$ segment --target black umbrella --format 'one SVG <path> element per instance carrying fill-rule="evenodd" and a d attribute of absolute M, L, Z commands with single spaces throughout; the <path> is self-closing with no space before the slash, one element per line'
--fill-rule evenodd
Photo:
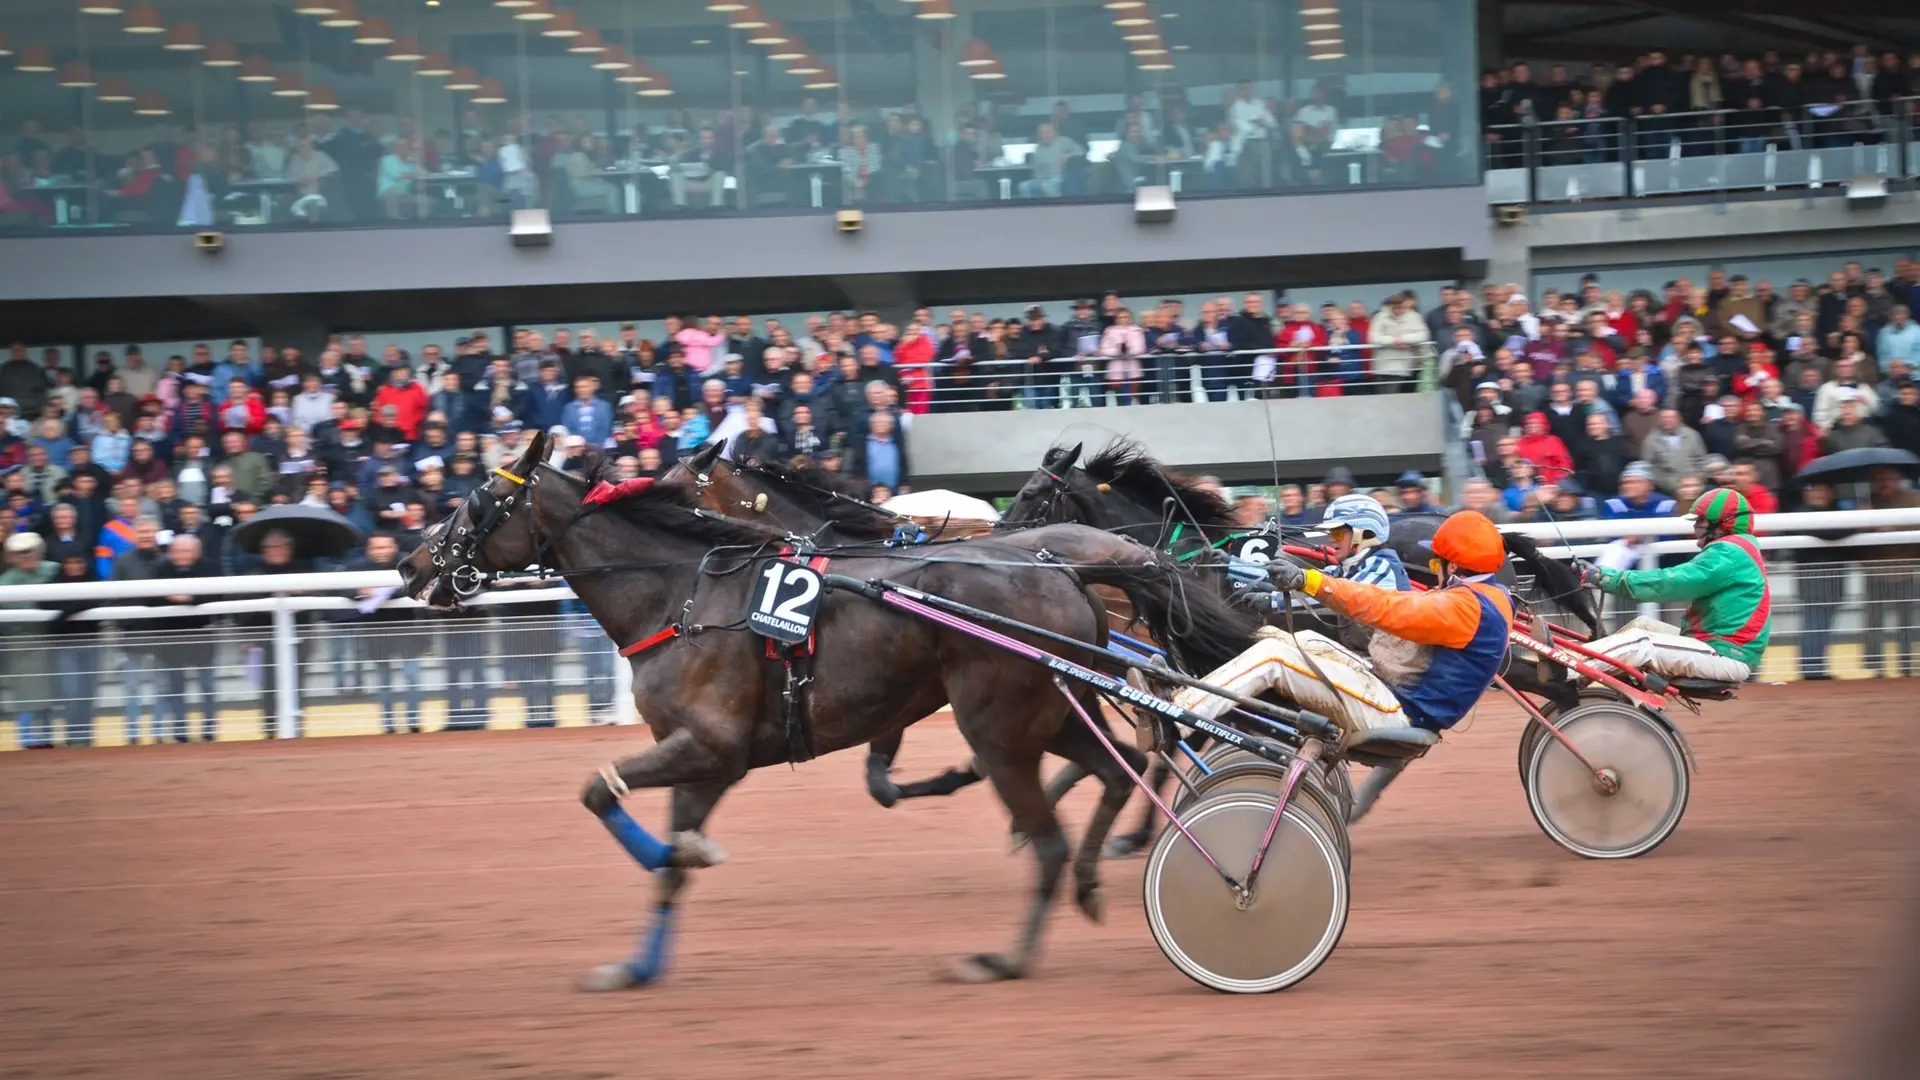
<path fill-rule="evenodd" d="M 1840 451 L 1811 461 L 1796 474 L 1796 479 L 1834 484 L 1860 483 L 1869 480 L 1873 471 L 1882 468 L 1895 468 L 1907 477 L 1920 477 L 1920 457 L 1906 450 L 1883 447 L 1867 447 Z"/>
<path fill-rule="evenodd" d="M 295 557 L 305 559 L 324 557 L 335 558 L 362 545 L 365 537 L 348 519 L 328 508 L 296 504 L 269 507 L 235 529 L 231 541 L 246 552 L 258 554 L 263 539 L 271 530 L 283 530 L 293 538 L 296 548 Z"/>

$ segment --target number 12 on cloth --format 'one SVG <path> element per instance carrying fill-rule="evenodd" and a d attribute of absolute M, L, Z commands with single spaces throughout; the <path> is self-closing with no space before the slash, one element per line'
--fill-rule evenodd
<path fill-rule="evenodd" d="M 807 640 L 812 631 L 823 589 L 821 577 L 809 567 L 776 560 L 761 573 L 762 585 L 755 593 L 755 599 L 747 618 L 748 624 L 760 635 L 785 644 L 798 644 Z"/>

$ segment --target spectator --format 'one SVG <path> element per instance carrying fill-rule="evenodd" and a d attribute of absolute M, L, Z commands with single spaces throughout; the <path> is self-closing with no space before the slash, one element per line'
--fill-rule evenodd
<path fill-rule="evenodd" d="M 1859 377 L 1857 357 L 1844 357 L 1835 363 L 1833 380 L 1821 385 L 1811 408 L 1813 425 L 1823 433 L 1827 432 L 1835 425 L 1841 402 L 1854 401 L 1863 417 L 1872 415 L 1877 409 L 1877 397 Z"/>
<path fill-rule="evenodd" d="M 1859 548 L 1816 547 L 1793 550 L 1791 557 L 1798 567 L 1794 579 L 1799 601 L 1801 624 L 1798 646 L 1798 665 L 1801 678 L 1808 680 L 1829 680 L 1834 677 L 1829 648 L 1834 622 L 1844 596 L 1845 586 L 1852 564 L 1863 554 Z M 1823 483 L 1806 484 L 1801 496 L 1802 506 L 1806 512 L 1827 512 L 1837 509 L 1834 486 Z M 1838 541 L 1855 534 L 1853 529 L 1798 529 L 1794 531 L 1824 541 Z"/>
<path fill-rule="evenodd" d="M 429 411 L 429 394 L 414 380 L 411 367 L 404 362 L 388 368 L 386 381 L 374 396 L 372 404 L 375 411 L 385 419 L 391 409 L 391 423 L 409 443 L 418 438 L 421 424 Z"/>
<path fill-rule="evenodd" d="M 1909 376 L 1896 382 L 1894 401 L 1883 410 L 1879 422 L 1891 446 L 1920 455 L 1920 385 Z"/>
<path fill-rule="evenodd" d="M 190 712 L 197 710 L 201 716 L 200 739 L 211 742 L 216 736 L 217 717 L 215 645 L 209 644 L 202 635 L 212 621 L 205 615 L 185 614 L 143 621 L 139 626 L 153 635 L 155 660 L 160 683 L 153 732 L 155 741 L 188 742 L 192 738 Z M 214 575 L 215 570 L 203 561 L 205 547 L 198 535 L 176 533 L 150 577 L 160 580 L 182 580 Z M 183 606 L 198 602 L 193 595 L 182 593 L 155 598 L 149 603 Z M 189 702 L 189 682 L 197 693 L 195 701 Z"/>
<path fill-rule="evenodd" d="M 240 431 L 230 430 L 222 435 L 222 447 L 225 455 L 223 465 L 231 472 L 233 492 L 255 501 L 263 501 L 274 488 L 277 477 L 276 468 L 265 455 L 250 449 L 246 435 Z"/>
<path fill-rule="evenodd" d="M 0 623 L 0 634 L 13 639 L 13 643 L 0 652 L 0 663 L 7 667 L 6 688 L 10 696 L 20 745 L 27 750 L 53 747 L 50 708 L 55 695 L 49 649 L 51 639 L 34 623 Z M 0 586 L 46 584 L 56 577 L 60 567 L 45 560 L 47 543 L 34 533 L 14 533 L 3 541 L 7 568 L 0 575 Z M 26 603 L 0 601 L 0 607 L 17 609 L 35 606 Z"/>
<path fill-rule="evenodd" d="M 277 692 L 282 675 L 271 631 L 272 617 L 264 613 L 238 617 L 239 624 L 254 629 L 254 642 L 239 649 L 245 666 L 260 672 L 258 707 L 262 716 L 262 733 L 265 738 L 275 738 L 279 735 Z M 293 536 L 281 529 L 270 529 L 262 539 L 258 558 L 243 573 L 250 575 L 271 576 L 306 572 L 310 567 L 296 559 Z M 302 669 L 300 660 L 301 638 L 297 635 L 294 643 L 295 661 L 291 675 L 296 678 Z M 310 622 L 310 616 L 306 613 L 295 613 L 296 624 Z M 292 595 L 284 592 L 257 597 Z M 240 507 L 236 504 L 235 511 L 238 519 Z M 294 720 L 297 730 L 298 716 L 297 711 Z"/>
<path fill-rule="evenodd" d="M 892 414 L 878 410 L 869 416 L 865 437 L 853 439 L 847 462 L 847 472 L 896 490 L 904 477 L 911 475 L 904 443 L 895 429 Z"/>
<path fill-rule="evenodd" d="M 1863 395 L 1852 395 L 1841 399 L 1838 409 L 1838 416 L 1833 426 L 1821 439 L 1821 450 L 1825 455 L 1845 450 L 1888 445 L 1888 440 L 1880 429 L 1863 421 Z"/>
<path fill-rule="evenodd" d="M 1526 417 L 1523 433 L 1516 446 L 1518 455 L 1532 464 L 1546 482 L 1555 482 L 1573 473 L 1574 463 L 1571 453 L 1561 439 L 1550 433 L 1547 414 L 1535 412 Z"/>
<path fill-rule="evenodd" d="M 1889 309 L 1891 319 L 1878 333 L 1875 346 L 1875 353 L 1880 364 L 1884 368 L 1893 360 L 1903 361 L 1910 365 L 1920 364 L 1920 323 L 1914 322 L 1907 304 L 1892 304 Z"/>
<path fill-rule="evenodd" d="M 1640 459 L 1648 463 L 1654 472 L 1656 485 L 1663 491 L 1677 491 L 1682 476 L 1700 473 L 1704 468 L 1707 451 L 1699 432 L 1682 424 L 1680 411 L 1673 409 L 1663 409 L 1658 413 L 1656 430 L 1648 436 L 1640 448 Z"/>
<path fill-rule="evenodd" d="M 1577 468 L 1577 476 L 1588 490 L 1602 493 L 1616 490 L 1623 471 L 1634 458 L 1634 452 L 1625 439 L 1616 433 L 1605 414 L 1597 411 L 1586 414 L 1584 433 L 1573 447 Z"/>
<path fill-rule="evenodd" d="M 1426 360 L 1424 351 L 1432 342 L 1431 334 L 1411 292 L 1403 292 L 1392 297 L 1370 321 L 1369 341 L 1372 345 L 1372 370 L 1377 389 L 1384 393 L 1412 392 L 1416 387 L 1415 378 L 1422 373 Z"/>
<path fill-rule="evenodd" d="M 1115 321 L 1103 331 L 1099 354 L 1106 359 L 1105 372 L 1106 383 L 1113 391 L 1117 405 L 1133 405 L 1144 372 L 1141 357 L 1146 353 L 1146 341 L 1142 329 L 1133 323 L 1132 311 L 1122 307 L 1115 313 Z M 876 481 L 896 488 L 898 481 Z"/>
<path fill-rule="evenodd" d="M 1749 462 L 1756 469 L 1756 481 L 1770 491 L 1778 489 L 1781 481 L 1780 460 L 1783 449 L 1783 442 L 1778 426 L 1767 419 L 1765 406 L 1758 400 L 1746 402 L 1743 408 L 1743 418 L 1733 432 L 1734 460 Z"/>

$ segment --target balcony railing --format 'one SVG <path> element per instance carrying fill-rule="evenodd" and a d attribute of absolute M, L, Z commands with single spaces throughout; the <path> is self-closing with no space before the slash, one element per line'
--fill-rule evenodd
<path fill-rule="evenodd" d="M 1853 177 L 1872 173 L 1898 182 L 1920 178 L 1920 153 L 1913 144 L 1920 124 L 1920 96 L 1881 101 L 1854 101 L 1787 109 L 1733 109 L 1639 116 L 1554 119 L 1488 127 L 1485 140 L 1485 186 L 1490 204 L 1565 204 L 1595 201 L 1842 187 Z"/>

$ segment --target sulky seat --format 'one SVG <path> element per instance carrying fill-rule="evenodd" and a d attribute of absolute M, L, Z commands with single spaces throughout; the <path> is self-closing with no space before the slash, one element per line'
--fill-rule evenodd
<path fill-rule="evenodd" d="M 1344 753 L 1350 760 L 1371 766 L 1387 762 L 1412 760 L 1423 756 L 1440 738 L 1438 733 L 1424 728 L 1406 727 L 1385 727 L 1353 732 L 1344 746 Z"/>

